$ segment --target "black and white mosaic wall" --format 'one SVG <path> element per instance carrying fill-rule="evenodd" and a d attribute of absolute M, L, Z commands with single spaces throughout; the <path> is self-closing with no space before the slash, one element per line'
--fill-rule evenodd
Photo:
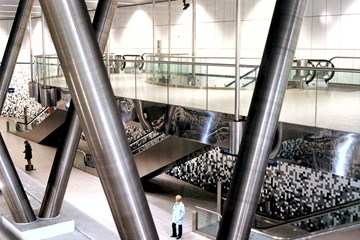
<path fill-rule="evenodd" d="M 7 94 L 1 114 L 1 115 L 5 117 L 22 118 L 24 117 L 24 108 L 27 107 L 27 117 L 33 117 L 37 115 L 42 109 L 41 103 L 36 102 L 34 98 L 29 98 L 29 89 L 28 84 L 30 80 L 29 78 L 30 74 L 30 64 L 17 64 L 14 71 L 11 82 L 9 86 L 9 91 Z"/>
<path fill-rule="evenodd" d="M 229 186 L 235 160 L 235 158 L 229 155 L 225 155 L 220 152 L 220 148 L 215 148 L 202 155 L 184 163 L 175 167 L 167 172 L 168 174 L 185 181 L 210 191 L 216 192 L 217 186 L 217 182 L 223 182 L 223 192 L 225 193 L 229 190 Z"/>
<path fill-rule="evenodd" d="M 323 209 L 360 199 L 360 180 L 350 178 L 316 170 L 295 164 L 279 161 L 276 166 L 268 166 L 265 177 L 258 208 L 258 212 L 272 218 L 280 219 L 284 220 L 308 214 L 317 210 Z M 221 153 L 220 148 L 215 148 L 205 154 L 173 168 L 167 172 L 168 174 L 213 192 L 216 192 L 216 186 L 218 181 L 222 182 L 224 195 L 229 190 L 229 186 L 235 161 L 235 157 L 227 155 Z M 354 213 L 359 215 L 359 212 Z"/>
<path fill-rule="evenodd" d="M 324 209 L 360 199 L 360 180 L 345 177 L 321 171 L 314 170 L 310 168 L 283 162 L 279 162 L 277 166 L 271 166 L 267 168 L 261 195 L 261 199 L 258 210 L 274 218 L 287 219 L 308 214 L 318 210 Z"/>

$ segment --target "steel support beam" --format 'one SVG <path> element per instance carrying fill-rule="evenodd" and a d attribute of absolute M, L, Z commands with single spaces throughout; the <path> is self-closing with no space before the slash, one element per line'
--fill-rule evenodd
<path fill-rule="evenodd" d="M 98 3 L 97 7 L 93 21 L 93 26 L 101 52 L 102 53 L 104 53 L 108 40 L 109 35 L 111 28 L 112 23 L 114 18 L 117 7 L 118 0 L 100 0 Z"/>
<path fill-rule="evenodd" d="M 52 218 L 57 217 L 60 213 L 63 202 L 66 189 L 70 176 L 74 160 L 79 142 L 81 134 L 80 122 L 78 116 L 75 112 L 73 104 L 70 104 L 63 127 L 63 132 L 60 138 L 60 140 L 54 159 L 52 167 L 47 184 L 47 186 L 39 213 L 39 218 Z"/>
<path fill-rule="evenodd" d="M 52 218 L 57 217 L 60 213 L 71 171 L 82 132 L 78 116 L 74 110 L 73 103 L 71 100 L 70 106 L 63 128 L 63 133 L 60 139 L 59 146 L 57 150 L 49 177 L 45 193 L 39 213 L 39 218 Z M 103 0 L 98 3 L 93 22 L 93 26 L 101 51 L 104 52 L 111 27 L 112 22 L 114 18 L 117 6 L 117 0 Z"/>
<path fill-rule="evenodd" d="M 5 51 L 3 56 L 0 68 L 0 110 L 2 110 L 5 100 L 8 88 L 11 81 L 12 76 L 21 47 L 31 13 L 32 7 L 35 0 L 20 0 L 15 17 L 11 30 Z"/>
<path fill-rule="evenodd" d="M 67 81 L 82 128 L 86 134 L 90 150 L 95 160 L 99 176 L 111 209 L 115 223 L 118 229 L 121 239 L 159 239 L 156 230 L 134 160 L 127 139 L 120 115 L 117 110 L 114 95 L 106 69 L 102 59 L 102 56 L 84 1 L 39 0 L 44 14 Z"/>
<path fill-rule="evenodd" d="M 1 181 L 3 185 L 2 190 L 4 192 L 4 196 L 13 218 L 16 223 L 29 223 L 35 221 L 36 218 L 19 178 L 4 141 L 0 134 L 0 173 Z M 25 34 L 27 25 L 29 20 L 34 0 L 20 0 L 12 27 L 2 61 L 0 68 L 0 112 L 1 112 L 4 104 L 7 92 L 21 47 L 22 42 Z"/>
<path fill-rule="evenodd" d="M 220 226 L 217 239 L 225 239 L 229 240 L 248 239 L 249 237 L 263 181 L 268 159 L 270 153 L 283 100 L 287 85 L 293 59 L 302 22 L 307 0 L 292 1 L 284 0 L 278 0 L 276 3 L 264 51 L 259 73 L 249 111 L 232 179 L 223 217 Z"/>
<path fill-rule="evenodd" d="M 0 147 L 0 179 L 3 185 L 2 190 L 5 200 L 15 222 L 18 223 L 29 223 L 35 221 L 36 217 L 33 211 L 24 189 L 18 176 L 14 165 L 12 161 L 9 153 L 6 147 Z M 1 134 L 0 135 L 0 146 L 6 146 Z"/>

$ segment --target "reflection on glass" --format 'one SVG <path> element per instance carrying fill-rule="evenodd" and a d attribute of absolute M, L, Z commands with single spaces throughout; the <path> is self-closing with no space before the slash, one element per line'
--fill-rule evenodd
<path fill-rule="evenodd" d="M 230 58 L 207 58 L 183 56 L 179 55 L 144 54 L 142 55 L 110 55 L 110 60 L 104 59 L 104 63 L 108 64 L 111 82 L 116 96 L 125 97 L 218 112 L 234 114 L 235 100 L 234 84 L 235 80 L 234 59 Z M 341 72 L 333 67 L 341 67 L 343 60 L 338 57 L 334 60 L 321 60 L 303 59 L 295 60 L 289 78 L 288 87 L 286 91 L 279 120 L 283 122 L 350 132 L 360 133 L 360 108 L 351 108 L 347 106 L 358 106 L 360 102 L 360 73 L 345 71 Z M 240 68 L 240 115 L 247 116 L 259 69 L 259 65 L 245 65 L 248 59 L 243 59 Z M 45 56 L 45 67 L 47 82 L 50 86 L 67 87 L 57 58 L 53 56 Z M 35 81 L 43 84 L 43 57 L 35 57 Z M 351 61 L 356 65 L 360 65 L 360 59 L 346 59 L 347 62 Z M 298 69 L 300 67 L 309 69 Z"/>

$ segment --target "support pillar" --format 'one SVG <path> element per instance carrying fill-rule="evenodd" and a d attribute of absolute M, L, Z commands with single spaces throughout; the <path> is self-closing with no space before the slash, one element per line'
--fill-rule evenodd
<path fill-rule="evenodd" d="M 66 117 L 63 131 L 54 159 L 44 196 L 39 213 L 39 218 L 52 218 L 57 217 L 60 213 L 71 172 L 78 145 L 80 140 L 81 132 L 80 124 L 78 116 L 75 112 L 73 104 L 70 104 Z"/>
<path fill-rule="evenodd" d="M 281 108 L 287 85 L 293 59 L 302 22 L 307 0 L 292 1 L 282 0 L 277 0 L 274 11 L 264 52 L 247 119 L 236 164 L 231 182 L 227 200 L 225 204 L 225 209 L 218 233 L 217 239 L 237 240 L 242 239 L 247 240 L 249 237 L 265 172 L 271 149 Z"/>
<path fill-rule="evenodd" d="M 91 153 L 94 157 L 101 182 L 121 238 L 122 239 L 159 239 L 156 230 L 134 160 L 127 139 L 121 117 L 117 110 L 113 91 L 91 23 L 84 1 L 39 0 L 45 17 L 67 81 L 81 125 L 86 135 Z"/>
<path fill-rule="evenodd" d="M 245 124 L 245 120 L 237 120 L 239 121 L 235 121 L 229 122 L 229 127 L 230 131 L 229 136 L 229 152 L 232 154 L 238 154 L 240 145 L 241 144 L 241 140 L 243 133 Z"/>
<path fill-rule="evenodd" d="M 12 161 L 9 153 L 6 147 L 0 147 L 0 179 L 3 185 L 2 190 L 5 200 L 15 222 L 18 223 L 29 223 L 35 221 L 36 217 L 33 211 L 24 189 L 18 176 L 14 165 Z M 0 133 L 0 146 L 5 146 L 5 143 Z"/>
<path fill-rule="evenodd" d="M 13 218 L 16 223 L 29 223 L 35 221 L 36 218 L 17 173 L 6 146 L 1 135 L 0 136 L 0 175 L 3 186 L 2 191 L 4 192 L 4 196 Z M 7 92 L 21 47 L 22 42 L 25 34 L 27 25 L 29 20 L 34 0 L 20 0 L 13 24 L 11 30 L 0 68 L 0 112 L 1 112 L 5 101 Z"/>
<path fill-rule="evenodd" d="M 52 218 L 57 217 L 60 213 L 71 171 L 81 135 L 82 130 L 81 129 L 80 122 L 73 105 L 73 101 L 71 101 L 69 110 L 68 110 L 65 122 L 63 126 L 63 133 L 60 139 L 59 146 L 56 152 L 53 165 L 50 173 L 45 193 L 39 213 L 39 218 Z M 93 22 L 93 26 L 101 51 L 104 52 L 111 27 L 112 22 L 115 15 L 117 4 L 117 0 L 104 0 L 99 2 L 95 14 Z"/>
<path fill-rule="evenodd" d="M 0 68 L 0 110 L 2 110 L 5 100 L 8 88 L 11 81 L 12 76 L 21 47 L 22 43 L 30 16 L 34 0 L 20 0 L 18 7 L 12 27 L 4 54 L 2 60 Z"/>

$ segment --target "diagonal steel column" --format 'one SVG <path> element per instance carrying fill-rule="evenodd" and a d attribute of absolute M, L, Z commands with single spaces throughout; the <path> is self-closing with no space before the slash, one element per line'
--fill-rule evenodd
<path fill-rule="evenodd" d="M 48 181 L 45 193 L 39 213 L 39 218 L 52 218 L 57 217 L 60 213 L 70 175 L 80 138 L 81 134 L 81 128 L 78 116 L 73 108 L 73 103 L 71 100 L 70 106 L 63 128 L 63 133 L 60 140 Z M 93 27 L 100 45 L 101 52 L 104 52 L 111 27 L 111 24 L 115 15 L 117 4 L 117 0 L 103 0 L 98 3 L 93 22 Z"/>
<path fill-rule="evenodd" d="M 137 170 L 126 136 L 120 115 L 117 110 L 114 95 L 105 66 L 102 59 L 102 55 L 97 42 L 84 1 L 39 0 L 41 5 L 56 49 L 68 84 L 81 125 L 87 137 L 91 152 L 95 159 L 99 176 L 111 209 L 121 239 L 159 239 L 156 230 Z"/>
<path fill-rule="evenodd" d="M 65 121 L 63 126 L 63 130 L 54 159 L 52 167 L 47 184 L 47 186 L 39 213 L 39 218 L 52 218 L 57 217 L 60 213 L 63 202 L 66 189 L 70 176 L 75 156 L 81 135 L 81 131 L 79 118 L 75 111 L 72 103 L 71 103 L 67 113 Z"/>
<path fill-rule="evenodd" d="M 36 217 L 32 209 L 30 204 L 15 168 L 8 151 L 6 147 L 0 147 L 0 179 L 3 185 L 1 191 L 3 192 L 5 200 L 15 222 L 18 223 L 29 223 L 35 221 Z M 0 133 L 0 146 L 5 146 L 5 143 Z"/>
<path fill-rule="evenodd" d="M 3 57 L 0 68 L 0 109 L 2 110 L 5 100 L 7 92 L 11 79 L 16 63 L 21 47 L 22 43 L 30 16 L 34 0 L 20 0 L 12 27 L 7 44 Z"/>
<path fill-rule="evenodd" d="M 105 50 L 107 43 L 111 27 L 115 14 L 117 7 L 118 0 L 100 0 L 98 3 L 97 7 L 93 21 L 93 25 L 99 46 L 102 53 L 106 51 Z"/>
<path fill-rule="evenodd" d="M 36 218 L 16 171 L 6 146 L 0 134 L 0 175 L 3 186 L 4 197 L 15 222 L 20 223 L 29 223 L 35 221 Z M 16 63 L 21 47 L 22 42 L 25 34 L 28 21 L 29 20 L 34 0 L 20 0 L 9 37 L 0 68 L 0 112 L 1 112 L 4 104 L 7 92 Z"/>
<path fill-rule="evenodd" d="M 218 234 L 216 239 L 248 239 L 249 237 L 266 168 L 284 96 L 302 22 L 307 0 L 292 1 L 284 0 L 278 0 L 276 3 L 270 28 L 260 67 L 259 74 L 254 91 L 249 112 L 240 146 L 239 152 L 233 175 L 227 200 L 225 204 L 225 209 Z"/>

